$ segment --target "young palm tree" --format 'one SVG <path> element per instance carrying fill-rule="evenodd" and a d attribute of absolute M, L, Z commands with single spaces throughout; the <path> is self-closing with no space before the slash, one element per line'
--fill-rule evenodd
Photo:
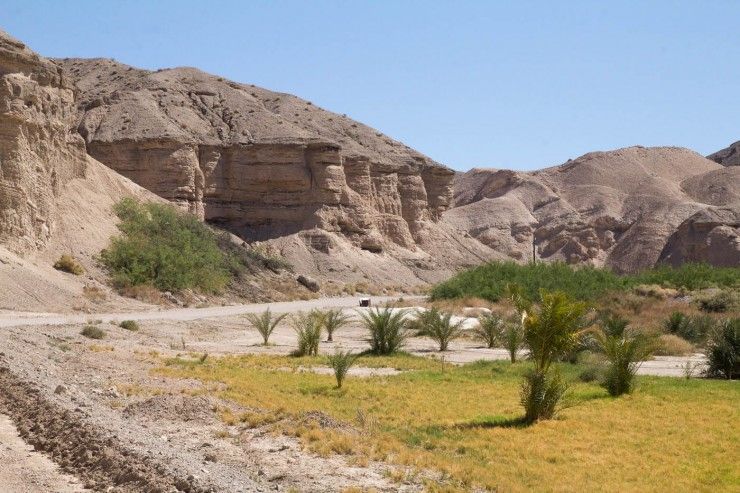
<path fill-rule="evenodd" d="M 298 340 L 298 346 L 292 355 L 299 356 L 313 356 L 317 355 L 320 341 L 323 322 L 322 317 L 317 316 L 316 312 L 312 311 L 307 313 L 301 312 L 291 317 L 291 324 L 296 332 Z"/>
<path fill-rule="evenodd" d="M 611 396 L 618 396 L 632 391 L 634 387 L 635 376 L 640 364 L 652 354 L 653 348 L 650 339 L 643 335 L 626 331 L 622 336 L 609 335 L 603 332 L 597 335 L 595 339 L 598 348 L 605 356 L 609 364 L 602 385 Z"/>
<path fill-rule="evenodd" d="M 551 293 L 542 291 L 538 310 L 530 306 L 523 313 L 523 338 L 535 368 L 526 375 L 521 394 L 521 401 L 525 409 L 525 422 L 532 423 L 541 419 L 548 419 L 554 416 L 558 403 L 567 388 L 557 372 L 551 372 L 551 364 L 574 346 L 582 326 L 586 307 L 584 303 L 571 301 L 564 293 L 557 292 Z"/>
<path fill-rule="evenodd" d="M 446 351 L 451 341 L 460 337 L 463 333 L 464 319 L 457 322 L 452 322 L 452 314 L 441 312 L 435 308 L 426 312 L 423 320 L 425 325 L 421 326 L 419 331 L 419 335 L 429 337 L 439 344 L 439 351 Z"/>
<path fill-rule="evenodd" d="M 346 314 L 340 309 L 331 309 L 323 312 L 323 326 L 327 333 L 327 342 L 333 342 L 333 333 L 347 324 L 351 320 L 350 316 Z"/>
<path fill-rule="evenodd" d="M 259 332 L 263 339 L 263 345 L 267 345 L 270 337 L 276 327 L 282 319 L 286 317 L 287 314 L 282 314 L 274 318 L 273 318 L 269 308 L 268 308 L 261 314 L 246 314 L 247 319 L 253 328 Z"/>
<path fill-rule="evenodd" d="M 504 347 L 509 353 L 511 364 L 516 363 L 517 353 L 522 346 L 524 341 L 523 336 L 523 332 L 521 326 L 518 322 L 504 322 L 502 332 L 500 337 Z"/>
<path fill-rule="evenodd" d="M 503 325 L 503 321 L 501 317 L 495 314 L 487 314 L 479 317 L 478 320 L 478 325 L 473 332 L 476 338 L 485 343 L 487 348 L 494 348 L 500 342 Z"/>
<path fill-rule="evenodd" d="M 405 310 L 396 310 L 389 308 L 380 309 L 376 308 L 365 312 L 359 312 L 363 324 L 369 333 L 370 339 L 371 350 L 374 354 L 383 355 L 390 354 L 399 350 L 403 347 L 408 336 L 408 327 Z"/>
<path fill-rule="evenodd" d="M 337 350 L 334 354 L 329 356 L 328 361 L 330 366 L 333 370 L 337 383 L 337 388 L 341 388 L 344 380 L 349 370 L 356 360 L 358 356 L 349 351 L 345 351 Z"/>

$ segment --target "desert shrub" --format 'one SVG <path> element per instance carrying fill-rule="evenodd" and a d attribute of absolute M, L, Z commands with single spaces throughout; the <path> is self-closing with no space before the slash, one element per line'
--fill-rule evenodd
<path fill-rule="evenodd" d="M 209 292 L 218 292 L 227 285 L 237 262 L 219 248 L 217 237 L 213 231 L 194 216 L 179 211 L 170 205 L 154 203 L 143 203 L 127 198 L 115 205 L 113 209 L 120 219 L 119 228 L 122 234 L 111 239 L 109 247 L 101 252 L 101 261 L 109 269 L 114 284 L 122 288 L 140 285 L 152 285 L 163 291 L 178 291 L 189 288 Z"/>
<path fill-rule="evenodd" d="M 452 313 L 439 311 L 435 307 L 426 312 L 425 317 L 425 325 L 420 328 L 419 334 L 430 338 L 439 344 L 439 351 L 447 351 L 450 342 L 458 338 L 462 335 L 463 331 L 464 320 L 460 320 L 456 322 L 452 321 Z"/>
<path fill-rule="evenodd" d="M 498 344 L 501 337 L 504 322 L 502 318 L 495 314 L 487 314 L 478 318 L 479 325 L 472 331 L 476 338 L 485 343 L 487 348 L 494 348 Z"/>
<path fill-rule="evenodd" d="M 740 318 L 726 319 L 714 330 L 709 340 L 707 351 L 708 363 L 707 375 L 716 378 L 736 379 L 740 377 Z"/>
<path fill-rule="evenodd" d="M 291 317 L 291 323 L 297 335 L 298 343 L 298 347 L 293 353 L 294 356 L 314 356 L 318 354 L 319 347 L 323 322 L 321 316 L 315 311 L 306 313 L 302 312 Z"/>
<path fill-rule="evenodd" d="M 691 354 L 694 352 L 694 347 L 691 343 L 676 335 L 672 334 L 663 334 L 659 336 L 654 354 L 664 356 L 683 356 Z"/>
<path fill-rule="evenodd" d="M 87 338 L 99 340 L 105 338 L 105 332 L 101 329 L 93 325 L 86 325 L 82 330 L 80 334 Z"/>
<path fill-rule="evenodd" d="M 329 366 L 333 369 L 337 384 L 337 388 L 341 388 L 344 380 L 349 370 L 358 357 L 350 351 L 345 351 L 337 350 L 334 354 L 329 356 L 328 359 Z"/>
<path fill-rule="evenodd" d="M 133 320 L 124 320 L 118 325 L 122 328 L 126 330 L 133 331 L 137 331 L 139 330 L 139 326 L 137 322 Z"/>
<path fill-rule="evenodd" d="M 732 309 L 736 300 L 732 293 L 728 291 L 721 291 L 707 298 L 703 298 L 698 301 L 699 307 L 703 312 L 723 313 Z"/>
<path fill-rule="evenodd" d="M 360 312 L 362 322 L 369 334 L 369 340 L 371 348 L 371 352 L 378 355 L 386 355 L 399 351 L 404 345 L 409 334 L 405 310 L 395 310 L 388 308 L 382 309 L 377 308 L 364 312 Z"/>
<path fill-rule="evenodd" d="M 283 314 L 273 317 L 269 307 L 261 314 L 246 314 L 245 316 L 250 324 L 263 338 L 263 345 L 268 345 L 269 341 L 269 338 L 279 323 L 281 321 L 285 318 L 287 314 Z"/>
<path fill-rule="evenodd" d="M 492 301 L 497 301 L 506 295 L 506 284 L 516 283 L 521 286 L 523 293 L 530 299 L 535 299 L 541 289 L 562 291 L 572 298 L 582 300 L 593 300 L 599 298 L 609 291 L 624 291 L 640 285 L 653 285 L 677 289 L 697 290 L 714 286 L 723 287 L 732 287 L 740 285 L 740 267 L 716 267 L 705 264 L 685 264 L 679 267 L 662 266 L 631 275 L 619 275 L 606 269 L 584 266 L 575 267 L 562 263 L 541 263 L 521 265 L 511 262 L 492 262 L 459 273 L 450 279 L 435 286 L 431 291 L 431 299 L 477 297 Z"/>
<path fill-rule="evenodd" d="M 76 275 L 82 275 L 85 271 L 82 265 L 72 256 L 67 254 L 63 254 L 54 264 L 53 267 L 58 270 Z"/>
<path fill-rule="evenodd" d="M 327 333 L 327 342 L 333 342 L 333 336 L 336 331 L 348 324 L 351 319 L 349 315 L 345 314 L 341 309 L 330 309 L 322 313 L 323 326 Z"/>
<path fill-rule="evenodd" d="M 550 293 L 542 291 L 539 307 L 523 311 L 523 339 L 534 365 L 534 369 L 525 375 L 525 381 L 521 390 L 521 402 L 525 409 L 525 421 L 529 423 L 553 417 L 558 404 L 566 389 L 566 385 L 558 374 L 550 371 L 551 364 L 576 345 L 578 334 L 583 327 L 586 308 L 584 303 L 571 301 L 565 293 L 559 292 Z"/>

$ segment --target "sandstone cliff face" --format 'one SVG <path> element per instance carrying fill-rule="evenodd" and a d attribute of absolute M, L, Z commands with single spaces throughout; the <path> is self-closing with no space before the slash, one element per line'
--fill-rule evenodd
<path fill-rule="evenodd" d="M 740 166 L 740 141 L 737 141 L 726 148 L 710 155 L 707 158 L 725 166 Z"/>
<path fill-rule="evenodd" d="M 336 235 L 358 247 L 377 253 L 394 246 L 414 251 L 425 229 L 450 206 L 453 173 L 422 155 L 345 116 L 324 111 L 299 98 L 225 80 L 193 69 L 183 68 L 151 72 L 136 69 L 108 60 L 70 60 L 60 62 L 79 90 L 80 134 L 85 138 L 90 155 L 148 189 L 194 213 L 249 240 L 267 240 L 313 229 L 304 239 L 313 248 L 328 251 Z"/>
<path fill-rule="evenodd" d="M 0 31 L 0 243 L 17 252 L 42 247 L 50 238 L 55 228 L 56 221 L 55 198 L 68 180 L 84 175 L 87 160 L 83 140 L 75 133 L 70 131 L 75 118 L 74 96 L 61 71 L 54 63 L 38 56 L 19 41 Z"/>
<path fill-rule="evenodd" d="M 445 222 L 463 229 L 476 239 L 511 258 L 522 260 L 531 258 L 532 242 L 536 247 L 538 258 L 609 266 L 619 271 L 634 271 L 654 265 L 658 262 L 706 261 L 721 265 L 737 265 L 740 248 L 737 241 L 738 225 L 735 216 L 740 210 L 740 171 L 736 168 L 725 168 L 686 149 L 633 147 L 609 152 L 590 153 L 560 166 L 530 173 L 501 170 L 472 170 L 456 178 L 454 208 L 444 214 Z"/>

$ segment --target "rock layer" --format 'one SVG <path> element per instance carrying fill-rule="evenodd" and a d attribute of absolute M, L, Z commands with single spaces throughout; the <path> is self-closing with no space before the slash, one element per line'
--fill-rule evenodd
<path fill-rule="evenodd" d="M 76 133 L 70 132 L 75 116 L 74 95 L 60 68 L 50 61 L 38 56 L 19 41 L 0 31 L 0 243 L 17 252 L 42 247 L 52 235 L 56 222 L 55 199 L 64 185 L 72 179 L 85 175 L 86 159 L 84 141 Z"/>

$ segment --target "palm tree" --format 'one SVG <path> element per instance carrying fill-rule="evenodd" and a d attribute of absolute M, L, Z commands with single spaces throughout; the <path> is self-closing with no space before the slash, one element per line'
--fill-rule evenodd
<path fill-rule="evenodd" d="M 533 370 L 526 374 L 521 393 L 521 401 L 525 409 L 525 422 L 532 423 L 541 419 L 548 419 L 554 416 L 558 404 L 565 392 L 566 387 L 559 374 L 550 370 L 553 363 L 575 345 L 583 323 L 586 307 L 584 303 L 571 301 L 564 293 L 558 292 L 550 293 L 542 291 L 538 309 L 534 309 L 531 304 L 522 298 L 518 301 L 522 307 L 523 333 L 524 343 L 534 364 Z"/>
<path fill-rule="evenodd" d="M 327 333 L 327 342 L 333 342 L 333 336 L 334 332 L 347 324 L 351 320 L 350 316 L 346 314 L 340 309 L 331 309 L 324 312 L 322 317 L 323 321 L 323 325 Z"/>
<path fill-rule="evenodd" d="M 368 331 L 370 336 L 371 351 L 376 354 L 383 355 L 390 354 L 401 349 L 409 335 L 405 310 L 396 310 L 389 308 L 380 309 L 376 308 L 365 312 L 360 312 L 360 316 L 363 324 Z"/>
<path fill-rule="evenodd" d="M 627 320 L 617 316 L 609 316 L 602 320 L 601 327 L 593 331 L 595 349 L 604 355 L 608 362 L 608 367 L 602 385 L 611 396 L 618 396 L 632 391 L 634 387 L 635 375 L 642 361 L 648 358 L 655 348 L 654 339 L 629 329 Z"/>
<path fill-rule="evenodd" d="M 427 312 L 423 319 L 425 324 L 420 327 L 419 334 L 431 338 L 439 344 L 439 351 L 446 351 L 451 341 L 460 337 L 463 331 L 464 320 L 460 320 L 456 322 L 452 321 L 452 314 L 448 312 L 444 313 L 434 308 Z"/>
<path fill-rule="evenodd" d="M 288 314 L 281 314 L 273 319 L 269 307 L 261 314 L 246 314 L 247 319 L 254 329 L 255 329 L 259 332 L 263 339 L 263 345 L 267 345 L 269 338 L 278 324 Z"/>

